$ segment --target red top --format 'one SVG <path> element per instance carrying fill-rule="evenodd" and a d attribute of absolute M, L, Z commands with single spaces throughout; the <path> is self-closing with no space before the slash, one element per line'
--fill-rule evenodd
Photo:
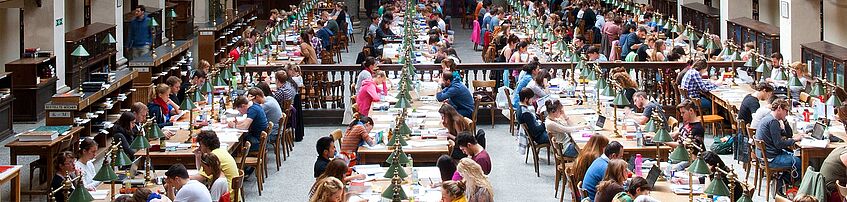
<path fill-rule="evenodd" d="M 237 48 L 235 48 L 231 50 L 229 54 L 229 57 L 233 59 L 233 61 L 237 61 L 239 59 L 240 55 L 240 53 Z"/>

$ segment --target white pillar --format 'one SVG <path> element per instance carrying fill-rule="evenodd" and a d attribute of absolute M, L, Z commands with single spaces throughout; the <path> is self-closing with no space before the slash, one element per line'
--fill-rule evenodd
<path fill-rule="evenodd" d="M 207 23 L 210 21 L 209 16 L 209 4 L 208 0 L 194 0 L 193 14 L 194 16 L 194 23 Z"/>
<path fill-rule="evenodd" d="M 53 0 L 53 11 L 52 13 L 54 22 L 51 24 L 54 26 L 53 33 L 53 41 L 54 53 L 56 56 L 56 74 L 58 77 L 57 86 L 57 90 L 67 87 L 65 84 L 66 77 L 65 76 L 66 67 L 65 48 L 65 24 L 64 20 L 65 16 L 65 0 Z"/>
<path fill-rule="evenodd" d="M 752 1 L 726 0 L 720 0 L 720 32 L 721 40 L 725 40 L 730 37 L 727 32 L 728 30 L 728 25 L 727 20 L 744 17 L 752 18 Z"/>
<path fill-rule="evenodd" d="M 115 3 L 114 9 L 116 30 L 115 37 L 117 43 L 115 44 L 117 50 L 116 59 L 118 66 L 127 62 L 127 58 L 124 57 L 125 52 L 124 45 L 124 20 L 123 16 L 124 12 L 123 5 L 124 0 L 117 0 L 119 1 L 114 1 Z"/>
<path fill-rule="evenodd" d="M 819 31 L 821 27 L 819 20 L 820 17 L 818 12 L 808 12 L 811 11 L 818 11 L 821 9 L 819 1 L 782 0 L 780 2 L 779 24 L 780 32 L 780 51 L 783 55 L 785 61 L 795 61 L 801 59 L 801 44 L 819 41 L 820 37 Z"/>

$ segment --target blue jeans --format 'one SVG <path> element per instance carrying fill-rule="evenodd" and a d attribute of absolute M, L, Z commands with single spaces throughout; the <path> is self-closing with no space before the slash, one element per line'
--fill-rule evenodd
<path fill-rule="evenodd" d="M 704 97 L 701 97 L 700 99 L 701 103 L 701 107 L 704 112 L 705 113 L 710 112 L 708 113 L 713 113 L 715 112 L 711 112 L 711 107 L 712 105 L 711 100 L 708 99 Z"/>
<path fill-rule="evenodd" d="M 789 185 L 794 182 L 800 180 L 801 164 L 801 158 L 797 157 L 790 152 L 786 151 L 782 154 L 775 156 L 773 160 L 769 162 L 769 167 L 774 168 L 793 168 L 793 170 L 780 176 L 777 180 L 777 191 L 782 187 L 783 183 L 789 183 Z M 796 172 L 798 174 L 793 174 Z"/>

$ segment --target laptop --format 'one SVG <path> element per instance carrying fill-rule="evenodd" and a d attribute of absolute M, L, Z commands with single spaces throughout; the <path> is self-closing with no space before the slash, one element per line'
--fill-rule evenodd
<path fill-rule="evenodd" d="M 661 174 L 659 167 L 654 164 L 651 168 L 646 177 L 646 179 L 651 188 L 654 187 L 655 184 Z"/>
<path fill-rule="evenodd" d="M 598 115 L 598 117 L 594 127 L 594 130 L 602 130 L 604 127 L 606 119 L 607 118 L 602 115 Z"/>
<path fill-rule="evenodd" d="M 813 128 L 811 135 L 811 137 L 817 140 L 822 140 L 826 139 L 825 135 L 824 135 L 826 128 L 827 127 L 823 124 L 819 122 L 816 122 Z"/>

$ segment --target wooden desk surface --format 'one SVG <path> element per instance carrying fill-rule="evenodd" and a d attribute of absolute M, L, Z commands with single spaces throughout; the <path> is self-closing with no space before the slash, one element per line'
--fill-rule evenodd
<path fill-rule="evenodd" d="M 17 140 L 17 139 L 5 145 L 6 147 L 10 147 L 10 149 L 25 147 L 52 147 L 62 141 L 73 137 L 74 135 L 78 135 L 79 131 L 83 130 L 83 127 L 72 127 L 66 135 L 61 135 L 55 139 L 51 141 L 42 141 L 24 142 Z"/>
<path fill-rule="evenodd" d="M 105 191 L 107 194 L 105 199 L 96 199 L 92 202 L 106 202 L 110 201 L 109 198 L 108 193 L 111 192 L 111 188 L 112 184 L 108 183 L 101 183 L 96 189 L 99 191 Z M 163 193 L 165 192 L 164 185 L 158 185 L 154 183 L 151 183 L 144 187 L 154 192 Z M 124 187 L 124 184 L 114 184 L 114 189 L 116 193 L 115 198 L 121 195 L 132 195 L 132 193 L 122 194 L 120 193 L 120 189 Z M 165 170 L 154 170 L 154 176 L 164 176 Z M 192 169 L 188 170 L 189 175 L 195 174 L 199 171 Z M 143 179 L 144 175 L 142 174 L 135 177 L 137 179 Z"/>
<path fill-rule="evenodd" d="M 427 202 L 440 200 L 440 186 L 441 181 L 438 168 L 436 167 L 414 167 L 421 185 L 417 194 L 413 194 L 411 183 L 413 181 L 411 169 L 403 168 L 408 175 L 404 180 L 405 183 L 401 185 L 405 191 L 406 195 L 410 197 L 414 196 L 416 201 L 425 201 Z M 383 174 L 387 169 L 387 167 L 380 167 L 380 173 L 377 173 L 376 179 L 365 183 L 360 183 L 354 182 L 349 185 L 347 196 L 352 199 L 366 199 L 380 195 L 383 191 L 392 182 L 387 178 L 383 178 Z M 349 200 L 353 202 L 358 200 Z"/>

